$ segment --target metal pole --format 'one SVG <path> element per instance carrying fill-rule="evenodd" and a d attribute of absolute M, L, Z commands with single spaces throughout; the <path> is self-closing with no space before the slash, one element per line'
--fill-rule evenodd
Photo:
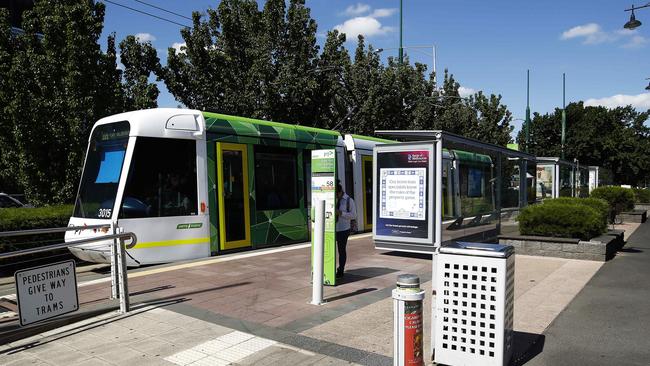
<path fill-rule="evenodd" d="M 437 84 L 437 80 L 436 61 L 436 46 L 434 45 L 432 45 L 433 59 L 433 67 L 432 65 L 434 77 L 434 84 L 436 89 L 438 88 Z"/>
<path fill-rule="evenodd" d="M 529 96 L 529 70 L 527 70 L 527 105 L 526 109 L 525 130 L 525 152 L 529 152 L 530 136 L 530 117 Z"/>
<path fill-rule="evenodd" d="M 111 260 L 110 264 L 111 266 L 111 299 L 115 299 L 119 298 L 119 294 L 118 287 L 119 280 L 117 276 L 118 272 L 116 267 L 117 265 L 117 255 L 118 251 L 117 250 L 118 240 L 116 237 L 113 241 L 113 245 L 111 245 L 111 252 L 110 250 Z M 112 232 L 115 236 L 117 233 L 117 223 L 112 221 L 111 226 L 112 228 Z"/>
<path fill-rule="evenodd" d="M 399 61 L 400 65 L 403 64 L 403 47 L 402 43 L 403 37 L 403 12 L 402 14 L 403 8 L 403 0 L 400 0 L 400 30 L 399 51 Z"/>
<path fill-rule="evenodd" d="M 315 305 L 319 305 L 323 304 L 323 283 L 324 261 L 325 210 L 325 200 L 317 200 L 315 203 L 315 216 L 314 231 L 312 261 L 313 259 L 312 266 L 313 270 L 312 279 L 312 299 L 311 304 Z"/>
<path fill-rule="evenodd" d="M 438 249 L 442 242 L 442 177 L 443 157 L 442 136 L 438 135 L 435 142 L 435 163 L 433 171 L 435 182 L 435 196 L 433 197 L 434 211 L 433 220 L 434 218 L 434 250 L 432 254 L 432 265 L 431 284 L 432 288 L 431 311 L 431 353 L 432 361 L 435 361 L 435 332 L 437 313 L 436 301 L 437 295 L 437 271 Z M 431 204 L 432 202 L 427 203 Z"/>
<path fill-rule="evenodd" d="M 561 155 L 562 159 L 565 159 L 565 135 L 566 123 L 565 102 L 565 73 L 563 73 L 563 105 L 561 118 L 562 118 L 561 140 Z"/>
<path fill-rule="evenodd" d="M 130 305 L 128 289 L 128 278 L 126 258 L 126 251 L 124 243 L 124 239 L 121 238 L 118 242 L 118 246 L 115 250 L 118 252 L 117 261 L 117 267 L 119 279 L 119 289 L 120 309 L 120 313 L 124 314 L 130 312 Z"/>

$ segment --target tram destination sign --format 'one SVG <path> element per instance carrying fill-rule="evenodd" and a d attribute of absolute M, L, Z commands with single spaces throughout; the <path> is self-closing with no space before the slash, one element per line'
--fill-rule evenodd
<path fill-rule="evenodd" d="M 79 310 L 75 264 L 73 260 L 65 261 L 18 271 L 14 273 L 18 304 L 20 323 L 23 326 Z"/>

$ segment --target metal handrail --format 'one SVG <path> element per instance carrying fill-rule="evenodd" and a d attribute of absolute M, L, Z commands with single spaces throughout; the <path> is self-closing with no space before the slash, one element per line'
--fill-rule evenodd
<path fill-rule="evenodd" d="M 56 244 L 4 253 L 0 253 L 0 260 L 15 257 L 65 248 L 82 244 L 108 240 L 112 240 L 111 253 L 111 298 L 119 298 L 120 302 L 120 313 L 129 313 L 130 307 L 126 258 L 126 249 L 132 249 L 137 243 L 137 237 L 133 232 L 117 233 L 116 223 L 112 224 L 107 224 L 83 226 L 71 226 L 60 228 L 37 229 L 29 230 L 1 232 L 0 237 L 8 237 L 25 235 L 42 234 L 102 228 L 107 228 L 112 229 L 113 234 L 89 237 L 64 243 Z M 127 245 L 125 245 L 125 239 L 129 239 L 132 241 Z"/>
<path fill-rule="evenodd" d="M 0 260 L 25 255 L 48 251 L 56 249 L 60 249 L 81 244 L 85 244 L 98 241 L 113 239 L 125 239 L 130 238 L 132 242 L 127 245 L 125 245 L 126 249 L 132 249 L 137 243 L 137 238 L 135 234 L 131 232 L 107 235 L 94 237 L 63 243 L 34 248 L 26 249 L 4 253 L 0 253 Z"/>
<path fill-rule="evenodd" d="M 8 231 L 0 232 L 0 237 L 7 237 L 27 235 L 40 234 L 44 234 L 62 232 L 81 230 L 90 229 L 105 228 L 109 228 L 112 226 L 109 224 L 98 224 L 100 225 L 76 226 L 72 226 L 57 228 L 50 228 L 36 229 L 13 231 Z"/>

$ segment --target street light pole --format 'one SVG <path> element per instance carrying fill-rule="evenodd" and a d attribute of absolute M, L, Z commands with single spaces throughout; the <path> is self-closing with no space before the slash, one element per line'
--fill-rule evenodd
<path fill-rule="evenodd" d="M 562 159 L 564 159 L 564 143 L 566 127 L 566 107 L 565 103 L 566 77 L 565 73 L 562 73 Z"/>
<path fill-rule="evenodd" d="M 391 50 L 398 50 L 402 51 L 405 49 L 414 49 L 428 56 L 432 56 L 432 69 L 434 76 L 433 80 L 437 89 L 437 70 L 436 65 L 437 61 L 436 56 L 437 52 L 435 43 L 430 46 L 408 46 L 400 48 L 379 48 L 375 49 L 375 52 L 380 53 L 384 51 Z M 429 54 L 418 49 L 425 49 L 427 48 L 431 48 L 433 53 L 429 55 Z"/>
<path fill-rule="evenodd" d="M 402 65 L 403 63 L 403 46 L 402 42 L 403 38 L 403 0 L 400 0 L 400 30 L 399 51 L 399 64 Z"/>
<path fill-rule="evenodd" d="M 530 136 L 530 117 L 529 96 L 529 70 L 527 70 L 527 103 L 525 119 L 525 152 L 529 152 Z"/>

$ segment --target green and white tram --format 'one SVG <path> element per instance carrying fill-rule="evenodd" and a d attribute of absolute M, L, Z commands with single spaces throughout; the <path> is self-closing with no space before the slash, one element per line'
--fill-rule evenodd
<path fill-rule="evenodd" d="M 104 118 L 96 123 L 91 133 L 85 164 L 70 225 L 81 226 L 113 222 L 122 230 L 136 232 L 138 244 L 128 251 L 129 265 L 150 264 L 205 257 L 235 250 L 259 248 L 309 240 L 309 219 L 311 149 L 336 148 L 339 179 L 347 192 L 356 199 L 358 212 L 366 212 L 358 221 L 360 230 L 370 230 L 372 223 L 371 177 L 363 167 L 372 169 L 372 146 L 385 140 L 341 134 L 333 131 L 184 109 L 165 109 L 161 108 L 124 113 Z M 79 245 L 70 249 L 78 258 L 93 262 L 110 262 L 110 243 Z M 66 241 L 105 233 L 91 230 L 67 233 Z"/>

